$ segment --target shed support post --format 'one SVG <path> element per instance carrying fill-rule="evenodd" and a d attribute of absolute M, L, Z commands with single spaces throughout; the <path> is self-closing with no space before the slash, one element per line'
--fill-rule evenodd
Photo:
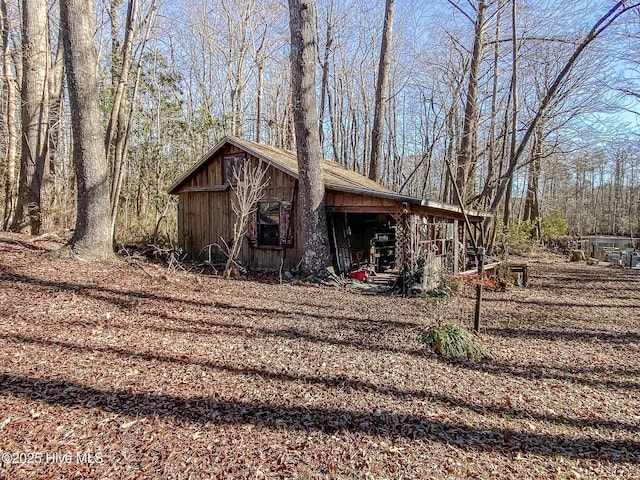
<path fill-rule="evenodd" d="M 453 223 L 453 274 L 456 275 L 459 273 L 459 256 L 460 248 L 458 230 L 458 220 L 454 218 Z"/>
<path fill-rule="evenodd" d="M 484 275 L 484 247 L 478 247 L 476 251 L 477 257 L 478 266 L 479 282 L 477 283 L 476 290 L 477 295 L 476 300 L 474 320 L 474 330 L 477 335 L 480 329 L 481 315 L 481 309 L 483 293 Z"/>

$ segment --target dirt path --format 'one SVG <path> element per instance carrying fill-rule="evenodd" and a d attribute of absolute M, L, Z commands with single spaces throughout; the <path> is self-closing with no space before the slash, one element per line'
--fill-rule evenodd
<path fill-rule="evenodd" d="M 530 288 L 514 288 L 505 293 L 487 292 L 483 315 L 483 339 L 491 346 L 493 358 L 479 363 L 445 361 L 423 350 L 415 340 L 416 327 L 451 320 L 471 322 L 473 288 L 463 288 L 459 298 L 446 302 L 359 295 L 338 289 L 222 280 L 214 277 L 170 272 L 154 265 L 88 264 L 46 255 L 55 245 L 0 233 L 0 448 L 3 452 L 0 477 L 21 478 L 640 478 L 640 272 L 572 264 L 553 258 L 531 262 Z"/>

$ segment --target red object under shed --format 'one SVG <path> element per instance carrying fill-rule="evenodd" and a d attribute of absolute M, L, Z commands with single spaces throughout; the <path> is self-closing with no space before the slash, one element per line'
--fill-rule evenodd
<path fill-rule="evenodd" d="M 355 270 L 348 273 L 348 278 L 357 279 L 355 280 L 361 281 L 365 281 L 365 279 L 369 276 L 369 272 L 367 270 L 363 269 L 358 269 L 360 270 Z"/>

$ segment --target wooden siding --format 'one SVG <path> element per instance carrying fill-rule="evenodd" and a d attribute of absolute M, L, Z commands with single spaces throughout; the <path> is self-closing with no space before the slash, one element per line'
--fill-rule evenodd
<path fill-rule="evenodd" d="M 223 186 L 223 157 L 228 154 L 238 153 L 239 149 L 229 144 L 217 155 L 205 164 L 186 181 L 179 191 L 179 202 L 178 227 L 179 243 L 190 259 L 208 260 L 208 246 L 214 244 L 222 245 L 221 236 L 227 242 L 231 241 L 235 216 L 231 207 L 233 191 Z M 245 238 L 239 257 L 241 264 L 257 269 L 278 270 L 283 259 L 283 268 L 290 268 L 296 265 L 301 255 L 300 247 L 301 243 L 297 227 L 300 223 L 299 214 L 296 204 L 296 183 L 294 178 L 278 169 L 267 165 L 268 185 L 262 197 L 266 200 L 288 201 L 294 204 L 291 227 L 294 234 L 294 246 L 289 248 L 263 247 L 251 248 Z M 222 262 L 225 257 L 215 245 L 212 249 L 213 261 Z M 248 161 L 257 164 L 258 160 L 248 155 Z"/>
<path fill-rule="evenodd" d="M 400 202 L 396 200 L 359 194 L 331 190 L 327 190 L 325 200 L 327 212 L 338 212 L 355 213 L 359 212 L 368 213 L 389 213 L 394 214 L 402 206 Z"/>
<path fill-rule="evenodd" d="M 229 186 L 224 184 L 223 158 L 227 155 L 245 153 L 248 161 L 257 164 L 262 159 L 267 168 L 268 185 L 264 193 L 264 200 L 292 202 L 291 228 L 294 235 L 293 247 L 251 247 L 246 238 L 240 252 L 239 262 L 253 269 L 278 270 L 281 266 L 286 269 L 295 266 L 302 256 L 303 239 L 299 227 L 301 223 L 296 187 L 297 163 L 294 153 L 235 139 L 221 142 L 170 187 L 170 193 L 179 194 L 178 221 L 179 244 L 191 259 L 207 260 L 208 256 L 208 246 L 231 241 L 233 224 L 235 216 L 231 208 L 233 192 Z M 348 171 L 332 162 L 324 162 L 326 193 L 325 202 L 328 213 L 356 213 L 389 214 L 397 219 L 405 206 L 410 214 L 446 217 L 451 221 L 464 218 L 456 207 L 432 201 L 426 205 L 424 200 L 398 195 L 354 172 Z M 223 262 L 225 257 L 217 246 L 211 249 L 213 262 Z M 470 217 L 471 223 L 483 221 L 484 216 Z"/>

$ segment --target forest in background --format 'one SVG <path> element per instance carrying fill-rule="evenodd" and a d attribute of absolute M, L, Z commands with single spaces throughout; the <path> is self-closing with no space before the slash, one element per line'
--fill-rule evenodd
<path fill-rule="evenodd" d="M 318 117 L 323 155 L 368 176 L 369 172 L 376 102 L 385 102 L 379 181 L 398 192 L 455 203 L 455 184 L 470 207 L 488 209 L 498 201 L 498 224 L 525 225 L 538 237 L 545 218 L 567 220 L 570 234 L 606 233 L 638 236 L 640 213 L 640 175 L 637 115 L 640 12 L 634 7 L 607 24 L 576 59 L 572 57 L 611 3 L 583 1 L 484 0 L 420 2 L 397 0 L 393 14 L 388 80 L 382 100 L 375 94 L 386 3 L 369 0 L 322 0 L 315 3 Z M 175 236 L 176 199 L 166 194 L 166 186 L 227 133 L 287 149 L 295 146 L 290 79 L 288 6 L 277 0 L 100 0 L 95 2 L 94 21 L 102 117 L 110 175 L 111 213 L 118 241 L 166 242 Z M 76 189 L 71 152 L 71 120 L 64 71 L 57 1 L 0 0 L 3 56 L 0 124 L 1 228 L 35 234 L 74 228 Z M 572 65 L 545 106 L 543 101 L 568 62 Z M 508 167 L 520 143 L 524 147 L 512 169 Z M 538 118 L 527 142 L 522 142 L 534 118 Z M 507 180 L 505 195 L 497 195 L 502 181 Z"/>

